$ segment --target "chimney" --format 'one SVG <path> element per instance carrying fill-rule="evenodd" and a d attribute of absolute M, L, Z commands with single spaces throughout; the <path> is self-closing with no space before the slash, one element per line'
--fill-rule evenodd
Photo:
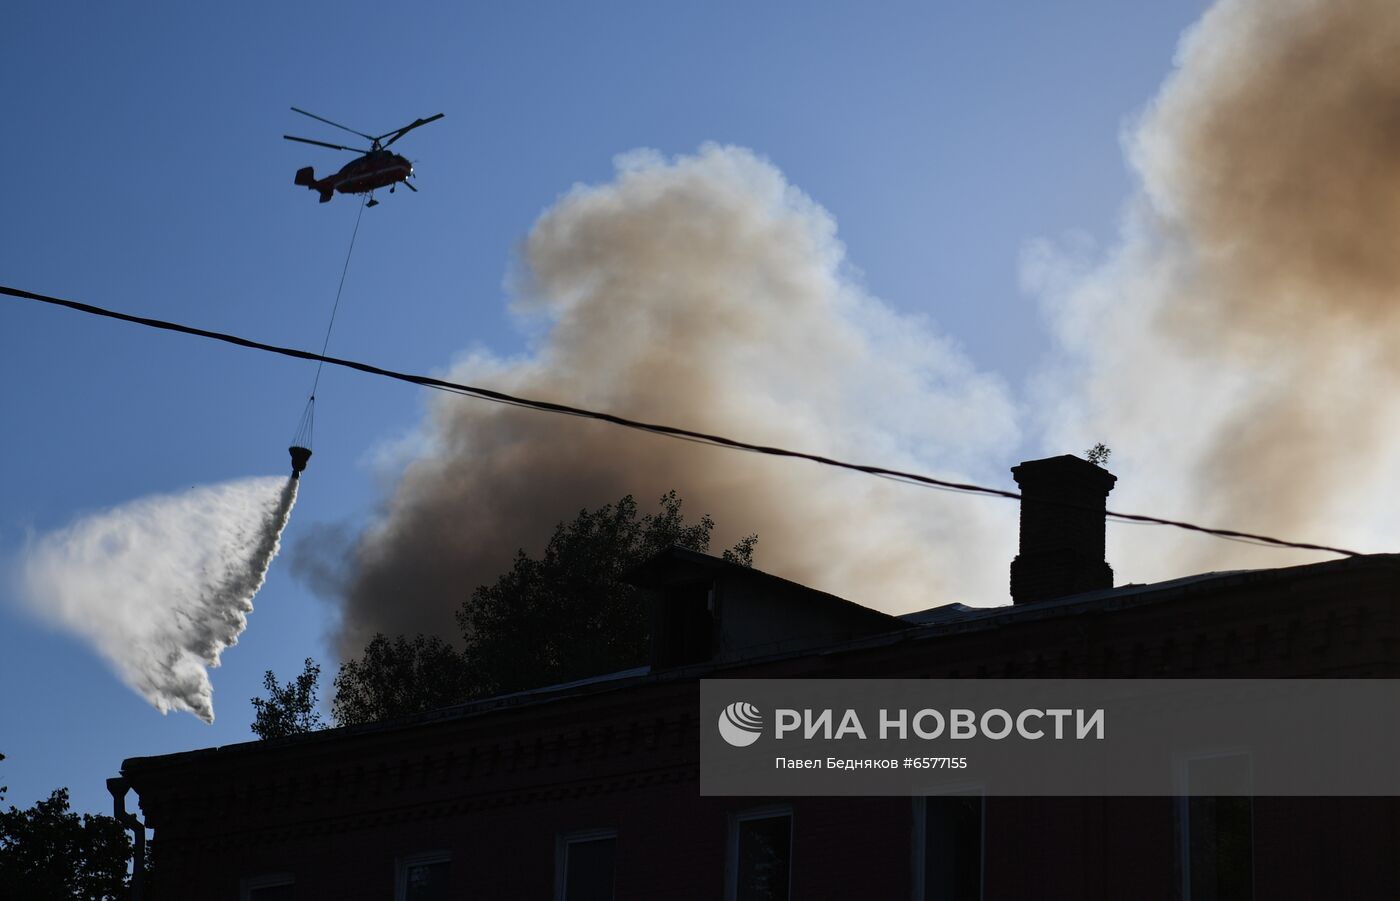
<path fill-rule="evenodd" d="M 1113 586 L 1113 572 L 1105 560 L 1105 501 L 1117 478 L 1100 466 L 1069 454 L 1050 458 L 1023 462 L 1011 470 L 1021 491 L 1019 555 L 1011 563 L 1010 580 L 1013 604 L 1025 604 Z"/>

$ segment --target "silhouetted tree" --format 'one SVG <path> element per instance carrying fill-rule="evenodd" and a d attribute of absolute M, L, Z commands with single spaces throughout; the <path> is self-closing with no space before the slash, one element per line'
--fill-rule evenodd
<path fill-rule="evenodd" d="M 1085 452 L 1085 460 L 1101 467 L 1106 466 L 1112 452 L 1108 446 L 1101 442 L 1096 444 Z"/>
<path fill-rule="evenodd" d="M 24 811 L 12 806 L 0 815 L 0 896 L 28 901 L 114 901 L 125 899 L 132 842 L 124 828 L 112 817 L 86 814 L 80 816 L 70 811 L 68 790 L 62 787 Z"/>
<path fill-rule="evenodd" d="M 572 521 L 559 523 L 539 559 L 518 551 L 510 569 L 490 585 L 478 587 L 456 614 L 464 636 L 464 652 L 434 637 L 374 637 L 360 660 L 346 661 L 336 679 L 333 712 L 337 724 L 362 723 L 440 707 L 481 695 L 513 691 L 597 675 L 645 663 L 648 621 L 643 591 L 622 581 L 627 571 L 673 545 L 707 552 L 714 523 L 708 515 L 688 524 L 682 512 L 682 501 L 673 490 L 662 497 L 658 513 L 641 515 L 631 494 L 591 512 L 584 508 Z M 724 560 L 751 567 L 758 536 L 751 534 L 723 553 Z"/>
<path fill-rule="evenodd" d="M 255 720 L 251 725 L 252 731 L 262 739 L 280 738 L 289 735 L 314 731 L 325 727 L 317 709 L 320 666 L 309 656 L 305 661 L 303 673 L 281 686 L 271 670 L 265 672 L 264 686 L 268 694 L 267 699 L 254 697 L 251 701 L 255 710 Z"/>
<path fill-rule="evenodd" d="M 473 682 L 465 659 L 460 652 L 441 639 L 420 634 L 411 640 L 404 635 L 392 639 L 376 633 L 359 660 L 345 661 L 334 681 L 333 717 L 338 725 L 353 725 L 438 708 L 459 702 L 473 694 Z"/>
<path fill-rule="evenodd" d="M 558 524 L 540 559 L 518 552 L 511 568 L 492 585 L 477 588 L 457 613 L 476 689 L 483 693 L 507 692 L 587 677 L 645 663 L 648 621 L 642 591 L 623 581 L 624 573 L 669 547 L 676 545 L 706 552 L 715 522 L 707 515 L 688 525 L 682 513 L 682 502 L 673 490 L 660 499 L 660 512 L 641 516 L 631 494 L 594 511 L 582 510 L 572 522 Z M 725 553 L 725 559 L 751 566 L 756 536 L 750 536 Z"/>

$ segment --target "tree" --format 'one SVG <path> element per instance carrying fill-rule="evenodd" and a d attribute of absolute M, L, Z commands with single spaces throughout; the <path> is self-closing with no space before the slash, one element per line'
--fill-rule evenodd
<path fill-rule="evenodd" d="M 346 661 L 335 681 L 334 716 L 338 724 L 368 722 L 458 703 L 473 696 L 520 690 L 616 671 L 645 662 L 647 651 L 646 592 L 624 582 L 625 573 L 673 545 L 707 552 L 715 522 L 707 515 L 694 524 L 685 522 L 681 500 L 673 490 L 662 497 L 658 513 L 641 515 L 631 494 L 593 511 L 582 509 L 572 521 L 559 523 L 539 559 L 518 551 L 510 569 L 490 585 L 478 586 L 456 615 L 466 643 L 463 652 L 434 637 L 374 637 L 360 660 Z M 724 560 L 751 567 L 758 536 L 751 534 L 723 553 Z"/>
<path fill-rule="evenodd" d="M 252 730 L 261 739 L 269 739 L 318 730 L 325 727 L 317 710 L 320 667 L 312 658 L 306 658 L 303 673 L 281 686 L 271 670 L 266 671 L 263 683 L 269 697 L 251 699 L 255 712 L 255 719 L 251 726 Z"/>
<path fill-rule="evenodd" d="M 29 901 L 71 901 L 105 901 L 125 898 L 132 843 L 124 828 L 113 817 L 85 814 L 81 817 L 69 810 L 68 790 L 61 787 L 26 811 L 11 806 L 7 812 L 0 812 L 0 883 L 4 896 Z"/>
<path fill-rule="evenodd" d="M 647 654 L 646 592 L 623 581 L 627 572 L 674 544 L 702 552 L 708 550 L 714 521 L 706 514 L 695 524 L 686 524 L 681 500 L 673 490 L 660 498 L 661 512 L 638 517 L 638 506 L 631 495 L 593 511 L 581 510 L 572 522 L 559 524 L 539 560 L 518 551 L 512 567 L 492 585 L 479 587 L 457 613 L 477 689 L 482 693 L 507 692 L 583 678 L 642 664 Z M 750 567 L 757 536 L 752 534 L 724 553 L 725 559 Z"/>
<path fill-rule="evenodd" d="M 1112 452 L 1110 448 L 1100 441 L 1092 447 L 1085 451 L 1085 458 L 1090 462 L 1098 466 L 1105 467 Z"/>
<path fill-rule="evenodd" d="M 582 509 L 572 522 L 558 524 L 540 559 L 518 552 L 511 568 L 492 585 L 477 588 L 457 613 L 476 687 L 482 693 L 507 692 L 583 678 L 641 664 L 646 661 L 647 623 L 644 592 L 624 581 L 625 573 L 674 544 L 706 552 L 715 522 L 706 514 L 695 524 L 686 524 L 680 499 L 673 490 L 660 498 L 660 512 L 639 517 L 635 499 L 630 495 L 592 511 Z M 725 559 L 751 566 L 756 536 L 750 536 L 725 553 Z"/>
<path fill-rule="evenodd" d="M 437 708 L 459 702 L 473 694 L 471 675 L 465 659 L 459 651 L 440 639 L 419 634 L 413 640 L 400 635 L 392 640 L 382 634 L 376 634 L 359 660 L 345 661 L 334 681 L 333 717 L 338 725 L 365 723 Z"/>

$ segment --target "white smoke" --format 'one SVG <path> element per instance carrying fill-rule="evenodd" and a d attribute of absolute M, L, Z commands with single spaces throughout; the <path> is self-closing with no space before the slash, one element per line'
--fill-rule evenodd
<path fill-rule="evenodd" d="M 27 549 L 20 572 L 24 597 L 37 614 L 88 641 L 113 667 L 122 680 L 161 711 L 187 710 L 207 722 L 213 722 L 212 687 L 205 667 L 218 666 L 221 652 L 238 640 L 273 557 L 296 498 L 297 480 L 265 476 L 197 488 L 178 494 L 152 496 L 81 518 L 60 530 L 35 538 Z"/>

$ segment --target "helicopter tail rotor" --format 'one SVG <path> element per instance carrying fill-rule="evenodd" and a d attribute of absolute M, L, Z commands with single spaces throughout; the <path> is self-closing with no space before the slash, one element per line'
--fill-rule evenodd
<path fill-rule="evenodd" d="M 297 171 L 294 178 L 295 185 L 311 187 L 315 182 L 314 167 L 304 167 Z"/>

